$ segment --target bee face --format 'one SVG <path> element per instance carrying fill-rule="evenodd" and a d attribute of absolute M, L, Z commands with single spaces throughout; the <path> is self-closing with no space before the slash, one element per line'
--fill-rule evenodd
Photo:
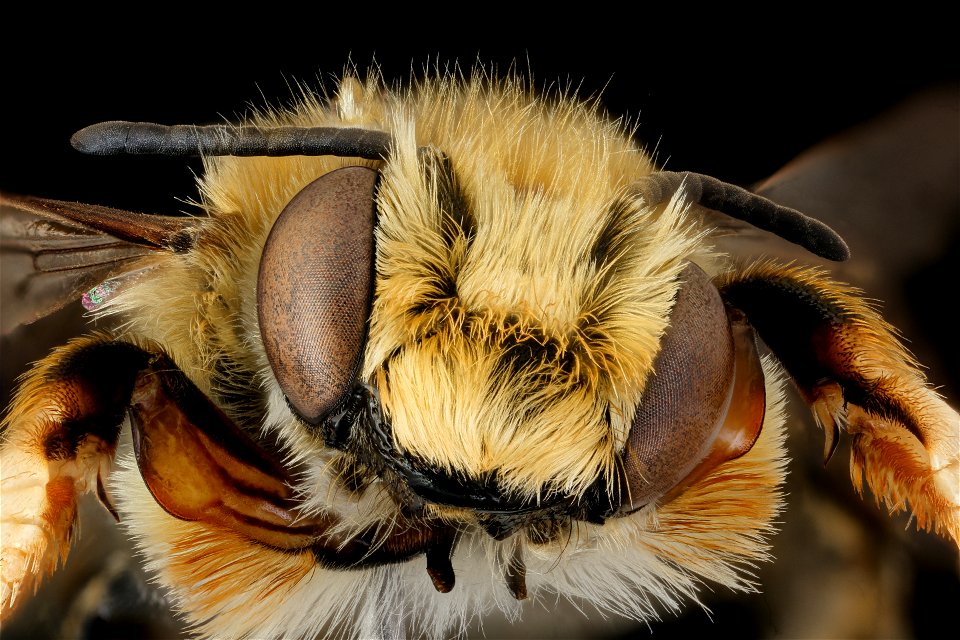
<path fill-rule="evenodd" d="M 694 243 L 679 228 L 680 205 L 659 216 L 624 201 L 622 192 L 630 174 L 647 169 L 646 160 L 635 153 L 627 163 L 614 153 L 605 156 L 581 141 L 611 133 L 611 126 L 566 104 L 554 111 L 531 102 L 514 86 L 480 95 L 448 93 L 441 102 L 442 122 L 417 122 L 417 130 L 439 130 L 434 147 L 445 151 L 416 154 L 414 140 L 386 167 L 379 194 L 378 293 L 373 306 L 365 374 L 378 388 L 397 448 L 446 473 L 475 479 L 497 475 L 505 490 L 530 497 L 555 492 L 578 494 L 613 469 L 615 451 L 626 440 L 626 418 L 643 388 L 675 289 L 680 258 Z M 495 103 L 517 127 L 508 136 L 492 136 L 494 125 L 481 116 Z M 537 128 L 545 116 L 570 119 L 573 132 L 556 133 Z M 578 140 L 561 159 L 542 150 L 560 144 L 564 134 Z M 475 139 L 462 141 L 451 123 L 480 129 Z M 655 249 L 653 239 L 670 238 Z"/>
<path fill-rule="evenodd" d="M 403 94 L 347 77 L 332 104 L 308 100 L 289 113 L 257 116 L 252 127 L 353 127 L 390 134 L 384 153 L 310 157 L 209 157 L 201 186 L 206 217 L 181 225 L 145 258 L 97 313 L 123 315 L 123 341 L 150 355 L 132 359 L 129 408 L 135 445 L 109 483 L 123 521 L 184 616 L 207 635 L 304 636 L 337 629 L 361 635 L 404 611 L 422 611 L 425 632 L 443 636 L 492 603 L 509 613 L 525 598 L 564 595 L 640 619 L 654 615 L 653 599 L 671 606 L 703 577 L 740 589 L 749 584 L 741 566 L 766 557 L 765 541 L 781 503 L 785 373 L 772 358 L 759 359 L 752 320 L 766 342 L 782 345 L 783 332 L 768 320 L 760 292 L 781 292 L 789 328 L 805 348 L 774 348 L 829 432 L 844 397 L 858 398 L 856 357 L 808 355 L 819 344 L 866 343 L 884 357 L 883 374 L 898 376 L 913 411 L 896 413 L 896 428 L 921 434 L 937 460 L 949 460 L 953 411 L 941 403 L 928 416 L 926 388 L 880 320 L 848 290 L 814 272 L 762 265 L 742 271 L 718 256 L 697 211 L 718 189 L 693 174 L 674 184 L 637 151 L 623 129 L 569 98 L 550 103 L 531 96 L 515 81 L 436 79 Z M 936 488 L 950 483 L 947 476 L 901 489 L 928 500 L 917 509 L 924 525 L 955 531 L 955 510 Z M 870 418 L 844 408 L 862 438 L 876 437 Z M 35 394 L 61 370 L 50 365 L 24 387 Z M 864 464 L 883 470 L 898 463 L 866 454 Z M 31 410 L 24 391 L 11 424 Z M 892 407 L 903 398 L 882 396 L 871 404 Z M 692 197 L 691 180 L 708 198 Z M 480 584 L 456 577 L 490 576 Z M 110 341 L 102 349 L 127 354 Z"/>
<path fill-rule="evenodd" d="M 264 388 L 265 425 L 279 443 L 308 514 L 336 513 L 346 533 L 421 511 L 458 532 L 452 575 L 481 571 L 508 585 L 501 563 L 517 554 L 527 580 L 510 588 L 517 592 L 545 589 L 557 561 L 573 572 L 582 560 L 564 550 L 610 544 L 619 548 L 603 564 L 638 568 L 618 575 L 619 586 L 687 579 L 671 563 L 693 564 L 736 585 L 740 578 L 722 562 L 729 549 L 697 558 L 694 549 L 712 535 L 709 528 L 686 528 L 663 553 L 629 547 L 655 517 L 669 528 L 672 512 L 652 505 L 680 481 L 715 435 L 713 426 L 688 448 L 680 475 L 629 510 L 640 511 L 628 521 L 590 524 L 603 519 L 596 495 L 620 505 L 630 488 L 616 485 L 625 446 L 690 259 L 710 265 L 682 199 L 647 207 L 627 197 L 627 186 L 651 165 L 616 128 L 575 104 L 542 105 L 509 84 L 487 87 L 439 82 L 389 117 L 375 92 L 349 80 L 341 87 L 337 113 L 348 126 L 393 122 L 397 146 L 382 166 L 330 159 L 223 158 L 210 161 L 203 183 L 209 214 L 190 254 L 146 284 L 134 284 L 110 301 L 107 310 L 133 310 L 131 331 L 162 343 L 183 372 L 233 417 L 257 411 L 248 389 Z M 365 574 L 318 566 L 313 555 L 265 551 L 250 562 L 250 543 L 196 522 L 172 519 L 131 469 L 116 485 L 120 514 L 191 618 L 232 619 L 231 627 L 208 627 L 226 633 L 248 628 L 266 610 L 221 615 L 224 604 L 262 589 L 282 589 L 292 601 L 329 611 L 340 588 L 366 592 Z M 286 329 L 283 304 L 264 301 L 300 289 L 268 261 L 293 256 L 290 274 L 312 280 L 295 242 L 306 233 L 281 226 L 297 216 L 297 200 L 346 171 L 375 177 L 349 198 L 375 214 L 375 263 L 351 265 L 336 293 L 373 274 L 372 294 L 352 296 L 348 313 L 329 330 L 365 338 L 358 356 L 358 339 L 329 339 L 311 327 Z M 781 476 L 779 376 L 769 364 L 771 389 L 763 440 L 729 473 L 685 494 L 687 500 L 713 512 L 749 557 L 762 555 L 762 546 L 746 542 L 775 515 Z M 381 571 L 420 583 L 415 596 L 444 607 L 478 597 L 474 588 L 435 592 L 419 561 L 385 565 Z M 753 469 L 767 479 L 735 517 L 715 496 L 746 490 L 736 470 Z M 493 137 L 495 121 L 464 121 L 464 114 L 485 114 L 496 105 L 515 129 Z M 295 124 L 323 124 L 334 109 L 308 104 Z M 178 351 L 176 340 L 156 329 L 190 326 L 198 333 Z M 355 421 L 338 437 L 326 422 L 344 406 Z M 372 438 L 370 399 L 379 411 L 382 440 Z M 568 120 L 573 130 L 537 128 L 544 120 Z M 216 555 L 228 559 L 229 575 L 202 560 Z M 326 295 L 307 288 L 304 298 L 322 305 Z M 161 280 L 171 289 L 161 302 L 154 293 Z M 209 567 L 203 581 L 194 579 L 197 562 Z M 350 324 L 369 313 L 369 327 Z M 465 142 L 461 127 L 479 130 Z M 608 151 L 596 148 L 595 139 L 607 139 Z M 565 154 L 543 152 L 543 148 L 569 148 Z M 329 367 L 346 375 L 321 376 Z M 650 605 L 638 600 L 634 615 Z"/>

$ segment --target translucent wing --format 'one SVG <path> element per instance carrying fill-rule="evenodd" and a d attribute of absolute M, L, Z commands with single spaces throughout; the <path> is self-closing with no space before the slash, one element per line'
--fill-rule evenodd
<path fill-rule="evenodd" d="M 195 219 L 142 214 L 103 207 L 23 196 L 0 194 L 0 296 L 4 302 L 0 310 L 0 328 L 5 335 L 18 325 L 30 323 L 59 309 L 102 282 L 143 268 L 149 263 L 143 259 L 158 251 L 184 251 L 192 245 Z"/>
<path fill-rule="evenodd" d="M 953 263 L 940 270 L 939 281 L 946 286 L 950 266 L 956 274 L 956 247 L 960 240 L 960 183 L 956 180 L 960 169 L 960 124 L 956 92 L 950 86 L 918 95 L 873 120 L 849 130 L 806 151 L 768 179 L 756 186 L 754 191 L 782 205 L 794 207 L 829 224 L 843 236 L 851 248 L 852 260 L 845 263 L 827 263 L 767 232 L 729 218 L 709 220 L 721 235 L 720 247 L 736 256 L 762 255 L 784 261 L 794 260 L 826 266 L 835 277 L 852 282 L 885 302 L 885 313 L 893 323 L 910 334 L 907 326 L 914 311 L 904 297 L 904 281 L 911 279 L 919 266 L 952 256 Z M 956 340 L 954 331 L 940 337 Z M 930 366 L 925 356 L 918 353 L 921 361 Z"/>

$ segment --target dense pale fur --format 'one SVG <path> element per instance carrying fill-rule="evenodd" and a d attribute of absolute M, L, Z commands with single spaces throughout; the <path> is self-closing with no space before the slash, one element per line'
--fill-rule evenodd
<path fill-rule="evenodd" d="M 277 215 L 305 185 L 337 167 L 361 164 L 379 169 L 376 296 L 360 376 L 378 390 L 398 448 L 455 473 L 473 477 L 494 473 L 508 490 L 526 498 L 556 491 L 577 494 L 601 476 L 612 474 L 667 325 L 680 270 L 692 260 L 714 275 L 726 268 L 712 252 L 681 198 L 650 208 L 624 197 L 627 186 L 653 169 L 649 158 L 635 147 L 626 128 L 605 118 L 596 105 L 561 95 L 534 97 L 518 79 L 493 80 L 478 72 L 471 80 L 450 74 L 395 91 L 384 88 L 375 75 L 364 83 L 348 74 L 330 101 L 305 93 L 293 108 L 254 114 L 255 125 L 357 125 L 391 131 L 396 144 L 384 162 L 321 157 L 207 159 L 199 203 L 210 215 L 197 221 L 196 246 L 188 253 L 162 255 L 148 277 L 128 284 L 99 312 L 123 317 L 119 338 L 157 343 L 203 392 L 215 398 L 235 393 L 264 398 L 263 434 L 278 435 L 306 512 L 335 514 L 346 532 L 395 521 L 398 507 L 377 478 L 358 496 L 339 482 L 344 454 L 331 451 L 290 412 L 264 353 L 257 319 L 256 284 L 261 251 Z M 128 452 L 110 481 L 123 519 L 153 571 L 188 621 L 203 635 L 222 637 L 372 636 L 410 631 L 436 638 L 451 634 L 494 607 L 516 618 L 527 605 L 514 600 L 503 579 L 510 556 L 519 550 L 525 559 L 527 588 L 534 604 L 569 598 L 579 606 L 646 620 L 691 598 L 704 578 L 736 589 L 751 589 L 749 567 L 765 557 L 784 472 L 782 374 L 773 360 L 764 360 L 767 410 L 759 440 L 748 453 L 711 470 L 667 502 L 652 502 L 629 516 L 609 519 L 604 526 L 574 521 L 566 534 L 535 544 L 523 529 L 500 543 L 475 526 L 468 511 L 443 510 L 443 516 L 462 529 L 452 561 L 458 582 L 450 594 L 437 593 L 427 575 L 424 558 L 363 570 L 331 570 L 318 565 L 311 552 L 275 551 L 227 529 L 174 519 L 152 498 Z M 451 218 L 437 181 L 417 149 L 440 149 L 452 165 L 470 211 L 472 228 L 449 234 Z M 873 460 L 864 442 L 889 437 L 868 420 L 857 422 L 870 486 L 888 485 L 887 500 L 902 501 L 888 460 Z M 571 358 L 530 361 L 505 377 L 500 363 L 508 344 L 549 344 Z M 926 389 L 909 358 L 882 345 L 912 383 Z M 21 394 L 43 395 L 42 366 L 30 374 Z M 41 554 L 43 567 L 52 567 L 62 549 L 55 545 Z M 32 460 L 37 487 L 48 479 L 42 460 Z M 92 465 L 72 495 L 88 487 L 100 467 Z M 37 514 L 50 505 L 43 496 L 26 500 Z M 23 455 L 30 447 L 10 443 L 3 455 Z M 939 486 L 953 477 L 949 469 L 924 485 Z M 13 557 L 4 541 L 4 572 Z M 4 458 L 4 479 L 15 465 Z M 957 527 L 954 509 L 945 528 Z M 598 253 L 598 238 L 611 233 Z"/>
<path fill-rule="evenodd" d="M 682 200 L 649 210 L 628 202 L 620 207 L 621 241 L 603 267 L 591 266 L 590 250 L 627 185 L 653 168 L 621 125 L 604 119 L 596 107 L 563 97 L 534 98 L 518 80 L 462 79 L 450 76 L 397 93 L 386 91 L 375 77 L 364 84 L 346 77 L 330 106 L 308 94 L 293 109 L 256 115 L 257 124 L 358 124 L 391 130 L 398 140 L 380 184 L 376 298 L 362 376 L 378 383 L 399 446 L 446 467 L 475 472 L 495 470 L 514 491 L 580 490 L 602 473 L 610 473 L 656 353 L 684 260 L 700 255 L 696 231 L 687 231 Z M 396 615 L 432 636 L 445 635 L 494 605 L 516 615 L 521 608 L 503 585 L 504 559 L 523 532 L 500 544 L 478 530 L 462 537 L 453 560 L 459 583 L 451 594 L 435 593 L 421 559 L 366 571 L 330 571 L 313 565 L 309 555 L 272 552 L 231 534 L 172 519 L 153 502 L 131 465 L 114 482 L 124 520 L 186 617 L 206 633 L 225 636 L 298 636 L 338 627 L 348 634 L 395 627 L 388 618 Z M 210 364 L 222 353 L 257 372 L 270 409 L 264 427 L 280 433 L 293 462 L 304 469 L 300 489 L 309 510 L 337 512 L 349 528 L 392 518 L 395 506 L 376 486 L 359 500 L 338 487 L 328 451 L 291 416 L 261 348 L 254 300 L 260 252 L 275 218 L 297 191 L 324 172 L 359 161 L 330 158 L 210 158 L 201 184 L 206 218 L 196 251 L 159 273 L 150 288 L 130 287 L 110 303 L 108 312 L 124 312 L 129 332 L 156 339 L 203 391 L 210 391 Z M 779 375 L 771 371 L 770 406 L 761 441 L 749 455 L 719 470 L 661 509 L 654 505 L 603 526 L 575 524 L 570 536 L 540 547 L 524 542 L 528 588 L 533 600 L 549 600 L 553 593 L 638 619 L 656 615 L 657 601 L 676 608 L 683 597 L 693 597 L 700 577 L 744 589 L 743 564 L 765 557 L 763 539 L 778 508 L 782 474 Z M 579 397 L 564 396 L 569 380 L 559 379 L 523 400 L 540 416 L 527 424 L 516 421 L 518 379 L 497 383 L 485 347 L 507 334 L 534 330 L 568 348 L 579 339 L 584 356 L 575 368 L 583 389 Z M 416 149 L 427 144 L 444 150 L 470 198 L 478 232 L 469 251 L 442 243 L 436 189 L 418 163 Z M 481 334 L 456 330 L 429 342 L 419 338 L 444 320 L 428 314 L 409 322 L 412 302 L 430 297 L 438 270 L 455 272 L 459 304 L 485 319 Z M 391 363 L 391 385 L 383 385 L 381 365 L 400 344 L 411 346 L 405 358 Z M 590 336 L 577 334 L 585 318 L 595 322 Z M 445 416 L 427 424 L 416 415 Z M 601 418 L 608 407 L 612 429 Z"/>
<path fill-rule="evenodd" d="M 363 375 L 375 380 L 388 354 L 400 345 L 418 344 L 391 366 L 395 376 L 430 394 L 407 399 L 403 382 L 380 390 L 399 446 L 437 464 L 477 473 L 499 468 L 512 489 L 535 494 L 546 488 L 575 492 L 590 484 L 599 472 L 610 474 L 666 324 L 683 259 L 695 252 L 697 235 L 684 230 L 682 200 L 651 210 L 627 201 L 620 246 L 608 265 L 591 266 L 590 250 L 627 185 L 652 170 L 648 158 L 636 150 L 622 126 L 602 118 L 595 107 L 565 99 L 535 100 L 518 80 L 463 82 L 451 77 L 420 84 L 406 93 L 388 93 L 374 78 L 365 85 L 346 78 L 332 107 L 307 96 L 293 111 L 259 115 L 258 124 L 321 125 L 339 123 L 390 129 L 397 137 L 396 151 L 384 168 L 379 197 L 377 288 Z M 114 301 L 113 310 L 133 311 L 130 329 L 168 345 L 175 360 L 206 391 L 203 381 L 219 349 L 261 372 L 265 386 L 272 387 L 272 374 L 260 344 L 254 299 L 259 256 L 274 219 L 297 192 L 321 174 L 356 160 L 296 157 L 292 158 L 219 158 L 210 160 L 201 187 L 210 214 L 189 273 L 170 274 L 170 297 L 159 301 L 151 292 L 130 292 Z M 519 400 L 513 388 L 491 388 L 493 353 L 489 343 L 536 328 L 565 347 L 584 346 L 578 369 L 588 383 L 579 399 L 564 392 L 571 380 L 560 380 L 541 395 Z M 443 212 L 416 156 L 417 146 L 436 146 L 450 157 L 474 208 L 478 231 L 469 252 L 448 249 L 439 233 Z M 434 342 L 418 340 L 436 322 L 432 317 L 410 319 L 409 308 L 431 295 L 439 272 L 454 272 L 461 306 L 484 316 L 483 336 L 440 334 Z M 437 408 L 460 412 L 426 426 L 416 414 L 436 415 Z M 518 424 L 515 416 L 528 405 L 542 413 L 536 421 Z M 155 335 L 158 328 L 191 327 L 188 335 Z M 614 429 L 608 429 L 602 413 L 609 406 Z M 285 409 L 267 426 L 288 422 Z M 593 319 L 590 336 L 577 329 Z"/>
<path fill-rule="evenodd" d="M 120 501 L 122 520 L 133 534 L 147 562 L 196 630 L 217 637 L 311 637 L 320 633 L 365 637 L 373 629 L 408 628 L 413 634 L 444 638 L 496 606 L 515 618 L 528 606 L 548 606 L 559 596 L 588 611 L 596 609 L 638 619 L 656 618 L 663 607 L 675 610 L 687 599 L 694 599 L 703 578 L 737 589 L 752 589 L 748 566 L 768 557 L 765 542 L 782 502 L 778 487 L 783 479 L 784 402 L 780 369 L 771 361 L 763 362 L 767 380 L 767 417 L 759 441 L 747 455 L 723 466 L 666 505 L 652 505 L 628 517 L 608 521 L 603 527 L 579 522 L 568 535 L 548 544 L 531 544 L 522 532 L 500 543 L 478 530 L 463 536 L 452 559 L 458 582 L 451 594 L 436 593 L 426 574 L 424 558 L 364 571 L 336 571 L 317 566 L 309 553 L 274 552 L 233 533 L 173 519 L 156 504 L 143 484 L 135 463 L 127 457 L 112 482 Z M 503 583 L 504 563 L 516 543 L 523 547 L 531 603 L 516 602 Z M 347 497 L 330 490 L 329 477 L 315 485 L 333 510 L 346 514 L 361 510 Z"/>

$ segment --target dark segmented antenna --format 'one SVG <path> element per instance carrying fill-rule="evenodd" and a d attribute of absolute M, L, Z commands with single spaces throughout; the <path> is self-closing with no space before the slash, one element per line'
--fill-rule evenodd
<path fill-rule="evenodd" d="M 216 155 L 253 156 L 327 155 L 379 159 L 385 158 L 392 143 L 392 137 L 388 132 L 359 128 L 321 127 L 287 127 L 265 128 L 218 125 L 203 126 L 185 125 L 166 126 L 157 124 L 111 121 L 91 125 L 75 133 L 71 139 L 72 146 L 82 153 L 100 155 L 132 154 L 182 156 Z"/>
<path fill-rule="evenodd" d="M 779 205 L 770 200 L 742 188 L 703 174 L 688 172 L 661 171 L 653 173 L 640 179 L 631 186 L 630 192 L 648 204 L 656 204 L 666 200 L 679 191 L 690 201 L 771 232 L 824 258 L 835 261 L 844 261 L 850 257 L 849 248 L 839 234 L 822 222 L 793 209 Z"/>

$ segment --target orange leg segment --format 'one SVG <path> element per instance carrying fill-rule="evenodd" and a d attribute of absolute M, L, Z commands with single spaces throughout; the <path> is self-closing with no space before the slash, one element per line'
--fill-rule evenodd
<path fill-rule="evenodd" d="M 101 476 L 108 468 L 113 456 L 136 373 L 146 365 L 150 355 L 132 344 L 114 341 L 102 334 L 77 339 L 55 350 L 32 369 L 23 380 L 3 422 L 0 454 L 0 617 L 7 617 L 22 592 L 35 587 L 39 577 L 54 570 L 59 562 L 66 558 L 74 526 L 79 494 L 95 489 L 105 498 Z"/>
<path fill-rule="evenodd" d="M 911 508 L 921 528 L 932 529 L 960 543 L 960 416 L 928 385 L 918 365 L 897 338 L 895 330 L 851 287 L 831 280 L 820 270 L 762 262 L 722 277 L 717 284 L 725 301 L 746 313 L 756 330 L 789 372 L 826 434 L 825 459 L 830 459 L 841 426 L 852 436 L 851 474 L 855 486 L 860 491 L 864 477 L 871 490 L 893 512 Z"/>

